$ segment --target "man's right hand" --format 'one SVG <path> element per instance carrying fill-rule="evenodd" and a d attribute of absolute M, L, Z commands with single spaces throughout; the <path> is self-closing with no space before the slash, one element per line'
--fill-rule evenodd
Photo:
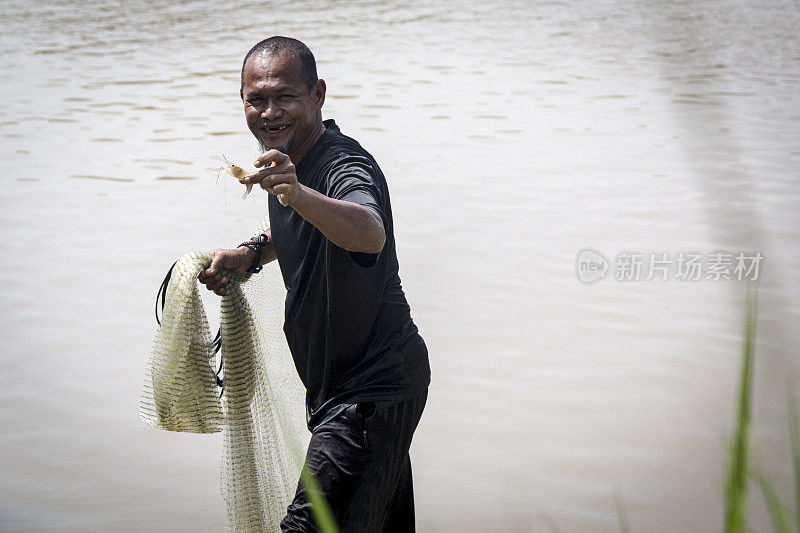
<path fill-rule="evenodd" d="M 217 249 L 210 252 L 212 259 L 210 267 L 201 273 L 198 278 L 200 282 L 207 286 L 208 289 L 221 296 L 225 294 L 225 286 L 229 279 L 221 273 L 221 269 L 225 269 L 244 274 L 252 264 L 256 253 L 247 247 L 242 247 L 234 249 Z"/>

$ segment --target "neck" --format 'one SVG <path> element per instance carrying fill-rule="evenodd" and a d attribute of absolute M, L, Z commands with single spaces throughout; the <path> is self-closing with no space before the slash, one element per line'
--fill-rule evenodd
<path fill-rule="evenodd" d="M 322 120 L 321 113 L 318 113 L 315 122 L 312 134 L 302 143 L 297 147 L 293 149 L 289 155 L 292 162 L 295 166 L 299 164 L 302 159 L 308 151 L 325 131 L 325 128 Z"/>

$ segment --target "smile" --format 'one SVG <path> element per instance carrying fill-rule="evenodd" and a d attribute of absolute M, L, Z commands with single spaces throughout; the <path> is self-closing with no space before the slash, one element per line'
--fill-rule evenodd
<path fill-rule="evenodd" d="M 289 126 L 287 123 L 286 125 L 265 127 L 266 131 L 273 133 L 281 131 L 285 129 Z"/>

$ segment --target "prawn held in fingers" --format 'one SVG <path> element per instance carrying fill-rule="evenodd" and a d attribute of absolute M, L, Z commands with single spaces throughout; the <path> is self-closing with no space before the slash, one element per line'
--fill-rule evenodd
<path fill-rule="evenodd" d="M 297 178 L 295 166 L 288 155 L 273 148 L 265 152 L 255 161 L 254 166 L 260 169 L 245 177 L 244 183 L 257 183 L 269 193 L 276 196 L 282 205 L 289 206 L 298 195 L 299 183 Z"/>
<path fill-rule="evenodd" d="M 231 162 L 223 154 L 222 157 L 217 159 L 222 162 L 224 166 L 210 169 L 216 171 L 216 179 L 218 180 L 221 173 L 225 172 L 237 179 L 243 184 L 242 180 L 248 173 L 241 167 Z M 248 184 L 242 198 L 243 200 L 252 191 L 252 184 Z"/>
<path fill-rule="evenodd" d="M 254 183 L 247 183 L 243 180 L 249 173 L 241 167 L 228 160 L 223 154 L 221 158 L 215 158 L 223 163 L 223 167 L 218 167 L 211 169 L 217 172 L 216 179 L 218 180 L 221 173 L 226 173 L 237 179 L 241 183 L 246 185 L 246 190 L 242 197 L 242 199 L 246 198 L 253 188 Z"/>

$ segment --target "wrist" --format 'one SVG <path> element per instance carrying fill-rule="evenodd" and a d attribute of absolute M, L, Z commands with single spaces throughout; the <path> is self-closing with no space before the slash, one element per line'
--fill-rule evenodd
<path fill-rule="evenodd" d="M 243 257 L 242 262 L 247 268 L 252 264 L 256 254 L 256 251 L 252 248 L 245 246 L 240 245 L 237 249 L 237 252 Z"/>
<path fill-rule="evenodd" d="M 247 258 L 245 264 L 249 265 L 246 272 L 251 274 L 260 272 L 261 268 L 262 249 L 270 242 L 268 235 L 262 233 L 252 238 L 248 241 L 241 243 L 238 248 L 244 248 L 248 251 L 244 252 Z"/>
<path fill-rule="evenodd" d="M 308 202 L 309 198 L 309 189 L 305 185 L 298 183 L 298 187 L 294 196 L 289 203 L 292 208 L 299 212 L 302 211 Z"/>

